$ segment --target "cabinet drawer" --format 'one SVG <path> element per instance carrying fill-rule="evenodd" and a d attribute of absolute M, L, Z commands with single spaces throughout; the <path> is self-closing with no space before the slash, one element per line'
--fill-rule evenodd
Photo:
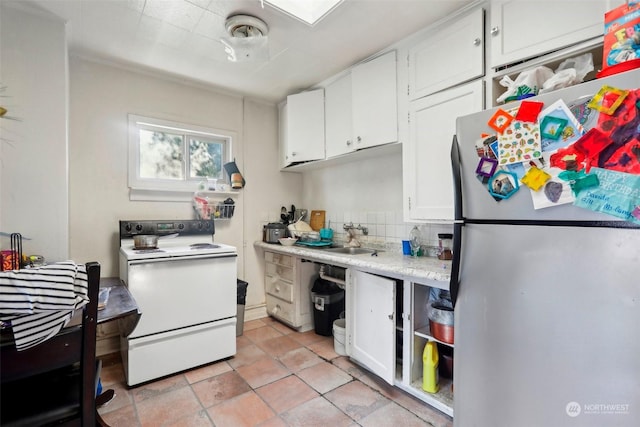
<path fill-rule="evenodd" d="M 284 321 L 294 326 L 300 326 L 295 324 L 294 305 L 289 303 L 272 296 L 268 295 L 266 297 L 267 313 L 271 316 L 275 317 Z"/>
<path fill-rule="evenodd" d="M 289 282 L 293 281 L 293 268 L 287 267 L 280 265 L 267 262 L 265 266 L 266 271 L 266 275 L 275 277 L 289 281 Z"/>
<path fill-rule="evenodd" d="M 292 256 L 276 253 L 269 252 L 265 252 L 265 261 L 286 266 L 293 267 L 293 258 Z"/>
<path fill-rule="evenodd" d="M 265 278 L 266 292 L 281 299 L 291 302 L 293 302 L 293 287 L 291 283 L 284 282 L 277 277 L 268 275 Z"/>

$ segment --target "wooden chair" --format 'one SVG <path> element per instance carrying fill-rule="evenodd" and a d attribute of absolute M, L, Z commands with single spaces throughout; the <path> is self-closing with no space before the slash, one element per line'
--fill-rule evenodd
<path fill-rule="evenodd" d="M 100 366 L 96 361 L 96 337 L 98 296 L 100 281 L 100 265 L 96 262 L 86 263 L 87 270 L 89 303 L 83 307 L 81 325 L 66 327 L 55 336 L 40 344 L 27 350 L 17 351 L 12 343 L 2 343 L 0 358 L 0 398 L 1 402 L 0 425 L 5 426 L 79 425 L 84 426 L 106 425 L 97 413 L 96 406 L 96 389 Z"/>

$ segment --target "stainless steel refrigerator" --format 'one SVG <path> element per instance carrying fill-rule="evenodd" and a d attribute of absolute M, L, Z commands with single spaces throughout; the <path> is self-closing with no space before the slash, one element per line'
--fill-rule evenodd
<path fill-rule="evenodd" d="M 455 305 L 454 420 L 455 427 L 489 427 L 640 426 L 640 230 L 636 224 L 570 204 L 534 209 L 530 190 L 523 186 L 509 198 L 497 201 L 477 177 L 478 155 L 476 144 L 496 109 L 458 118 L 452 153 L 456 211 L 451 289 Z M 605 84 L 616 88 L 633 89 L 640 87 L 640 71 L 630 71 L 528 99 L 549 105 L 560 98 L 566 102 L 595 94 Z"/>

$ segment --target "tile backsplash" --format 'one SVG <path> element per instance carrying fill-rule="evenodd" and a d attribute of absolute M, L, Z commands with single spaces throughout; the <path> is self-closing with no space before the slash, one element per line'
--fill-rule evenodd
<path fill-rule="evenodd" d="M 357 212 L 342 212 L 326 211 L 326 222 L 325 226 L 334 229 L 334 241 L 347 241 L 347 233 L 343 228 L 344 224 L 352 223 L 356 226 L 360 225 L 368 229 L 368 235 L 363 235 L 362 231 L 356 229 L 356 236 L 363 246 L 376 247 L 389 250 L 401 250 L 401 241 L 409 238 L 410 231 L 415 225 L 419 226 L 422 236 L 422 244 L 428 246 L 438 246 L 438 233 L 451 233 L 453 229 L 452 225 L 442 224 L 408 223 L 403 221 L 403 211 Z M 264 220 L 265 224 L 269 222 L 279 222 L 280 218 L 271 215 Z"/>

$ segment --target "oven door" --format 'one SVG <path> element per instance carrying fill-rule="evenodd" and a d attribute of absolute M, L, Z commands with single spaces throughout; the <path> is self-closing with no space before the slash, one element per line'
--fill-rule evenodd
<path fill-rule="evenodd" d="M 128 288 L 138 304 L 142 314 L 138 324 L 128 338 L 135 338 L 178 329 L 236 316 L 237 272 L 237 255 L 204 255 L 200 256 L 137 260 L 128 261 L 126 279 Z"/>

